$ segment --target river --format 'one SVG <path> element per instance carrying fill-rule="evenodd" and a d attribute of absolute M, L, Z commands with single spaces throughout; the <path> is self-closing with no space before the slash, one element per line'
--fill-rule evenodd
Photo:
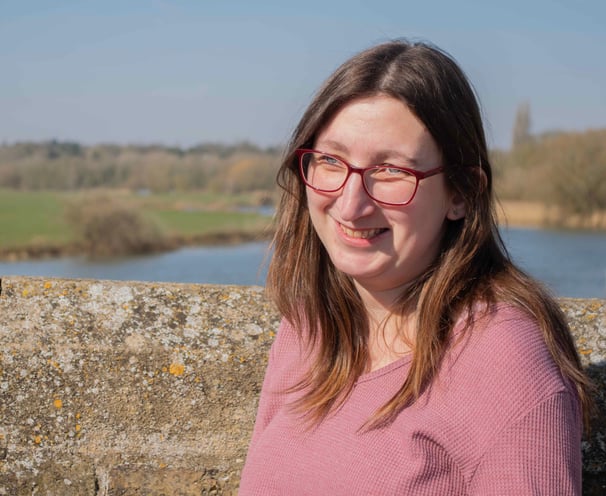
<path fill-rule="evenodd" d="M 264 285 L 265 272 L 265 261 L 268 243 L 260 242 L 233 246 L 189 247 L 166 253 L 144 256 L 91 260 L 84 257 L 71 257 L 13 262 L 0 262 L 0 276 L 17 275 L 53 277 L 196 283 L 254 285 Z M 503 237 L 514 261 L 523 269 L 546 284 L 557 296 L 584 298 L 606 298 L 606 233 L 526 229 L 508 229 L 503 232 Z"/>

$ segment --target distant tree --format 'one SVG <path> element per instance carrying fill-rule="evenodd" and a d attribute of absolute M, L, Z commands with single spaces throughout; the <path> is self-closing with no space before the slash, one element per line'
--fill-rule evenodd
<path fill-rule="evenodd" d="M 602 131 L 589 131 L 584 133 L 569 133 L 558 136 L 546 143 L 551 154 L 553 195 L 551 199 L 559 208 L 562 216 L 577 215 L 581 224 L 589 225 L 593 222 L 594 216 L 598 216 L 597 224 L 602 223 L 602 218 L 606 209 L 606 133 Z"/>
<path fill-rule="evenodd" d="M 513 129 L 513 134 L 512 147 L 515 149 L 522 145 L 529 143 L 532 139 L 531 132 L 530 134 L 531 127 L 530 106 L 528 102 L 524 102 L 518 106 Z"/>
<path fill-rule="evenodd" d="M 213 185 L 214 189 L 228 194 L 232 194 L 262 190 L 270 191 L 274 189 L 278 161 L 269 156 L 256 153 L 241 153 L 234 156 L 227 166 L 220 171 L 215 177 L 215 181 Z"/>
<path fill-rule="evenodd" d="M 54 139 L 44 144 L 46 151 L 46 155 L 48 159 L 55 159 L 66 156 L 80 156 L 82 153 L 82 147 L 78 143 L 72 142 L 60 142 Z"/>

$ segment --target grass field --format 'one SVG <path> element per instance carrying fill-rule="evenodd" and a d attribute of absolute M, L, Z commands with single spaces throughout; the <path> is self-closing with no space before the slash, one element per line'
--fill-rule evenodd
<path fill-rule="evenodd" d="M 73 234 L 64 216 L 64 202 L 68 195 L 49 192 L 24 192 L 2 189 L 0 193 L 0 248 L 22 247 L 34 244 L 39 245 L 49 244 L 60 245 L 71 242 L 73 238 Z"/>
<path fill-rule="evenodd" d="M 238 232 L 248 233 L 261 232 L 269 226 L 271 219 L 261 214 L 248 211 L 239 211 L 237 206 L 249 204 L 254 200 L 247 196 L 226 198 L 220 195 L 173 194 L 169 195 L 139 195 L 125 191 L 107 192 L 102 193 L 111 200 L 114 194 L 116 199 L 125 200 L 156 221 L 167 235 L 186 238 Z M 77 241 L 75 232 L 65 218 L 65 208 L 68 203 L 74 201 L 93 201 L 96 193 L 32 192 L 5 190 L 0 190 L 0 251 L 5 253 L 30 247 L 56 247 L 67 246 Z"/>
<path fill-rule="evenodd" d="M 258 232 L 266 228 L 269 224 L 270 218 L 251 212 L 227 211 L 207 211 L 201 210 L 197 211 L 167 210 L 148 210 L 150 216 L 155 219 L 171 234 L 187 236 L 206 235 L 221 232 Z"/>

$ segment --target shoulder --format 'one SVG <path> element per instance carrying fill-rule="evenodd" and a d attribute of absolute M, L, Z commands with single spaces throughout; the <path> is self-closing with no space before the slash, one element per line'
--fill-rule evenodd
<path fill-rule="evenodd" d="M 572 394 L 572 387 L 562 375 L 545 342 L 542 331 L 534 318 L 522 310 L 508 305 L 498 305 L 488 311 L 478 312 L 470 326 L 458 335 L 455 343 L 445 360 L 440 380 L 449 385 L 448 389 L 460 399 L 465 396 L 471 408 L 482 410 L 497 423 L 510 421 L 556 394 Z"/>
<path fill-rule="evenodd" d="M 536 437 L 532 432 L 538 424 L 545 424 L 545 429 L 555 431 L 559 428 L 574 436 L 578 435 L 580 423 L 578 397 L 572 385 L 564 378 L 547 347 L 541 330 L 536 320 L 523 310 L 510 306 L 498 306 L 488 311 L 478 313 L 470 326 L 456 334 L 456 340 L 443 362 L 438 378 L 432 385 L 428 394 L 434 404 L 442 426 L 450 433 L 451 437 L 470 449 L 469 459 L 477 460 L 477 456 L 487 452 L 501 439 L 511 440 L 507 433 L 520 433 L 522 425 L 526 430 L 524 436 L 517 437 L 525 442 L 536 443 Z"/>
<path fill-rule="evenodd" d="M 476 371 L 481 371 L 489 376 L 493 376 L 512 382 L 521 381 L 528 382 L 532 376 L 533 381 L 551 376 L 557 384 L 562 384 L 562 378 L 547 346 L 541 329 L 536 319 L 521 309 L 508 305 L 501 304 L 490 309 L 477 312 L 468 328 L 461 333 L 453 348 L 454 355 Z"/>

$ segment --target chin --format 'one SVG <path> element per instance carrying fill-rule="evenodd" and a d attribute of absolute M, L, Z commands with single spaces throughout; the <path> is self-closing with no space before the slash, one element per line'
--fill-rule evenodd
<path fill-rule="evenodd" d="M 382 271 L 373 270 L 369 270 L 368 265 L 363 263 L 356 263 L 354 264 L 350 263 L 346 264 L 340 263 L 335 264 L 336 269 L 350 277 L 358 281 L 377 280 L 383 278 Z"/>

